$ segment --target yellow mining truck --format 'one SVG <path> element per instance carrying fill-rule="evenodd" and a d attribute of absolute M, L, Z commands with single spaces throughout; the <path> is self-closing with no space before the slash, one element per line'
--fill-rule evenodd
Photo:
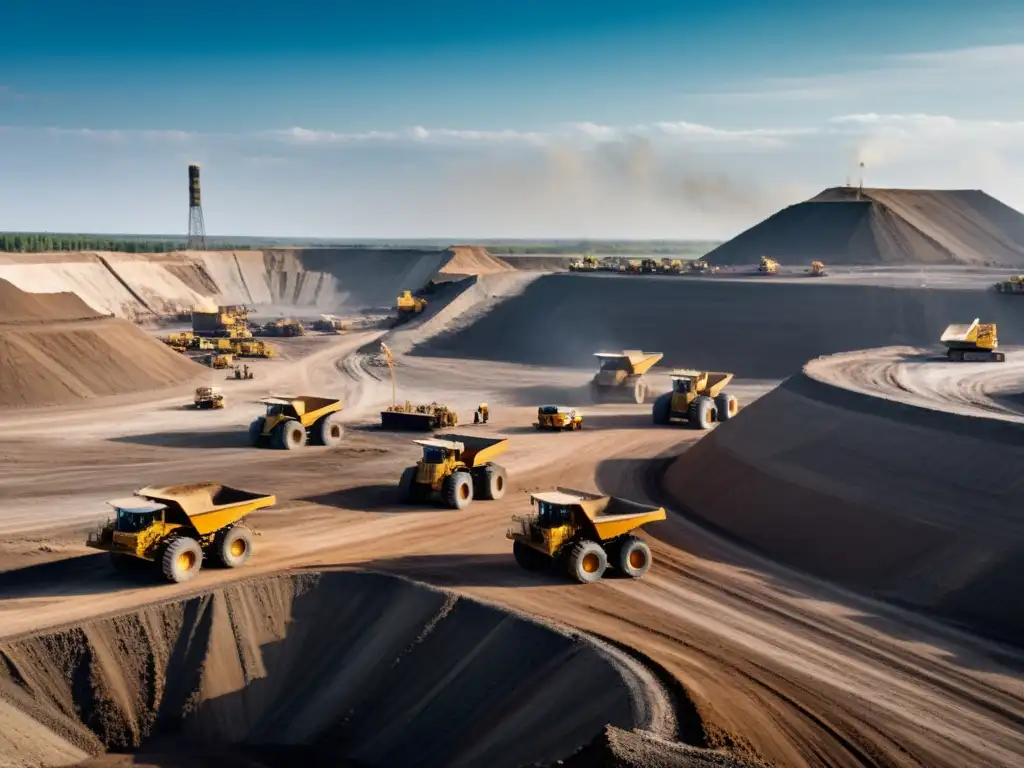
<path fill-rule="evenodd" d="M 211 354 L 206 359 L 209 366 L 214 369 L 225 369 L 230 368 L 233 364 L 233 354 Z"/>
<path fill-rule="evenodd" d="M 188 331 L 173 333 L 159 339 L 164 343 L 176 351 L 180 352 L 184 352 L 193 345 L 195 337 L 193 333 Z"/>
<path fill-rule="evenodd" d="M 819 277 L 826 276 L 827 274 L 824 263 L 816 260 L 811 262 L 810 275 L 813 277 Z"/>
<path fill-rule="evenodd" d="M 115 511 L 115 517 L 87 538 L 87 546 L 108 552 L 115 570 L 127 570 L 138 561 L 147 561 L 160 569 L 167 580 L 178 583 L 190 580 L 198 573 L 206 557 L 225 567 L 234 568 L 242 565 L 252 556 L 253 532 L 240 521 L 250 513 L 276 504 L 275 496 L 249 492 L 211 482 L 197 484 L 142 488 L 131 497 L 107 502 Z"/>
<path fill-rule="evenodd" d="M 419 314 L 423 312 L 427 305 L 427 300 L 413 296 L 411 290 L 406 290 L 396 299 L 396 308 L 399 316 L 409 316 Z"/>
<path fill-rule="evenodd" d="M 224 408 L 226 403 L 224 394 L 219 388 L 213 387 L 199 387 L 195 389 L 194 402 L 194 407 L 198 409 L 220 409 Z"/>
<path fill-rule="evenodd" d="M 496 500 L 502 498 L 506 490 L 507 478 L 505 469 L 491 460 L 508 449 L 508 439 L 504 437 L 493 438 L 451 434 L 446 434 L 439 437 L 414 441 L 423 448 L 423 458 L 415 465 L 404 470 L 399 483 L 400 498 L 405 503 L 439 502 L 450 509 L 464 510 L 474 499 Z"/>
<path fill-rule="evenodd" d="M 415 405 L 407 401 L 403 404 L 395 404 L 386 408 L 381 414 L 381 428 L 408 431 L 429 431 L 439 429 L 456 427 L 458 423 L 457 414 L 445 405 L 436 403 Z"/>
<path fill-rule="evenodd" d="M 256 340 L 236 340 L 232 342 L 232 348 L 236 357 L 248 357 L 271 358 L 275 356 L 276 352 L 274 347 L 264 341 Z"/>
<path fill-rule="evenodd" d="M 343 436 L 343 426 L 334 418 L 344 405 L 337 399 L 302 395 L 298 396 L 275 396 L 259 401 L 266 406 L 266 414 L 253 420 L 249 427 L 250 442 L 257 447 L 270 446 L 277 449 L 293 450 L 309 444 L 332 447 L 338 444 Z"/>
<path fill-rule="evenodd" d="M 705 430 L 709 428 L 712 422 L 728 420 L 738 413 L 739 405 L 736 397 L 724 391 L 735 374 L 679 369 L 671 371 L 672 390 L 658 397 L 652 407 L 653 423 L 665 425 L 677 420 L 686 421 L 690 427 Z"/>
<path fill-rule="evenodd" d="M 696 274 L 714 274 L 719 271 L 719 267 L 710 265 L 707 261 L 703 259 L 690 261 L 688 267 L 688 272 Z"/>
<path fill-rule="evenodd" d="M 596 403 L 624 399 L 641 404 L 645 402 L 648 391 L 647 383 L 642 376 L 663 357 L 663 353 L 653 353 L 636 350 L 626 350 L 621 352 L 608 352 L 594 353 L 599 363 L 599 370 L 592 380 L 590 386 L 592 400 Z"/>
<path fill-rule="evenodd" d="M 778 273 L 779 265 L 777 261 L 766 256 L 762 256 L 757 270 L 762 274 L 768 274 L 773 275 Z"/>
<path fill-rule="evenodd" d="M 547 405 L 538 407 L 538 420 L 534 425 L 536 429 L 548 431 L 569 431 L 582 429 L 583 423 L 583 414 L 571 408 L 553 405 Z"/>
<path fill-rule="evenodd" d="M 569 266 L 570 271 L 597 271 L 600 263 L 598 258 L 592 255 L 586 255 L 581 259 L 572 261 Z"/>
<path fill-rule="evenodd" d="M 680 259 L 663 258 L 661 262 L 661 272 L 667 274 L 680 275 L 683 271 L 683 265 Z"/>
<path fill-rule="evenodd" d="M 947 357 L 949 361 L 964 362 L 1005 362 L 1005 354 L 996 350 L 998 346 L 997 326 L 993 323 L 980 323 L 977 317 L 969 324 L 952 324 L 947 327 L 940 340 L 947 349 Z"/>
<path fill-rule="evenodd" d="M 651 566 L 652 556 L 648 545 L 632 533 L 645 524 L 666 519 L 664 508 L 641 504 L 623 499 L 562 488 L 556 490 L 532 494 L 531 503 L 537 510 L 536 515 L 512 517 L 513 525 L 505 536 L 513 541 L 513 554 L 519 566 L 529 571 L 539 571 L 557 563 L 566 570 L 570 578 L 582 583 L 591 583 L 601 579 L 609 565 L 621 574 L 634 579 L 642 577 Z"/>

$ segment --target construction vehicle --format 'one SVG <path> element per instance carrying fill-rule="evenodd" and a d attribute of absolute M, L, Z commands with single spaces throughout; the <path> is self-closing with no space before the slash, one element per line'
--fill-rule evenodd
<path fill-rule="evenodd" d="M 554 405 L 546 405 L 538 407 L 538 420 L 534 425 L 537 430 L 561 431 L 566 430 L 570 431 L 583 429 L 583 414 L 571 408 Z"/>
<path fill-rule="evenodd" d="M 233 363 L 233 354 L 211 354 L 206 359 L 206 364 L 215 369 L 226 369 L 232 367 Z"/>
<path fill-rule="evenodd" d="M 688 271 L 695 274 L 714 274 L 719 271 L 719 267 L 710 265 L 707 261 L 703 259 L 689 261 Z"/>
<path fill-rule="evenodd" d="M 572 271 L 597 271 L 600 265 L 600 261 L 597 257 L 588 254 L 582 257 L 582 259 L 575 260 L 570 263 L 569 268 Z"/>
<path fill-rule="evenodd" d="M 238 380 L 250 380 L 254 378 L 254 372 L 246 365 L 241 367 L 237 365 L 234 366 L 233 375 L 228 377 L 231 379 Z"/>
<path fill-rule="evenodd" d="M 656 274 L 662 270 L 658 261 L 652 258 L 645 258 L 640 261 L 639 267 L 637 271 L 642 274 Z"/>
<path fill-rule="evenodd" d="M 947 347 L 947 357 L 949 361 L 962 362 L 1005 362 L 1005 354 L 996 350 L 998 346 L 997 326 L 993 323 L 980 323 L 977 317 L 969 324 L 953 324 L 948 326 L 940 339 L 941 343 Z"/>
<path fill-rule="evenodd" d="M 479 424 L 481 423 L 486 424 L 489 420 L 489 407 L 487 403 L 480 403 L 474 413 L 474 423 Z"/>
<path fill-rule="evenodd" d="M 739 405 L 736 397 L 723 391 L 735 374 L 728 373 L 678 369 L 671 372 L 672 390 L 657 397 L 652 408 L 652 416 L 654 424 L 665 425 L 677 420 L 684 420 L 693 428 L 707 430 L 713 422 L 727 421 L 738 413 Z"/>
<path fill-rule="evenodd" d="M 435 403 L 415 405 L 408 401 L 403 404 L 397 404 L 390 406 L 381 412 L 381 428 L 408 431 L 430 431 L 438 429 L 455 427 L 458 423 L 457 414 L 445 405 Z"/>
<path fill-rule="evenodd" d="M 172 333 L 159 339 L 164 343 L 176 351 L 180 352 L 184 352 L 191 347 L 194 342 L 195 337 L 193 333 L 187 331 L 183 332 Z"/>
<path fill-rule="evenodd" d="M 131 497 L 107 502 L 115 510 L 115 517 L 89 536 L 86 546 L 107 552 L 115 569 L 119 571 L 129 570 L 138 561 L 147 561 L 160 569 L 168 581 L 182 583 L 194 578 L 206 558 L 224 567 L 237 568 L 249 560 L 253 547 L 253 531 L 241 522 L 249 513 L 276 505 L 276 496 L 250 492 L 211 482 L 197 484 L 142 488 Z"/>
<path fill-rule="evenodd" d="M 341 400 L 307 395 L 295 396 L 273 396 L 259 401 L 266 406 L 266 414 L 253 420 L 249 427 L 250 442 L 256 447 L 271 446 L 277 449 L 293 450 L 306 445 L 308 440 L 310 444 L 332 447 L 338 444 L 343 436 L 343 427 L 333 416 L 343 408 Z"/>
<path fill-rule="evenodd" d="M 661 264 L 660 271 L 666 274 L 671 274 L 678 275 L 682 273 L 683 269 L 683 265 L 680 259 L 663 258 Z"/>
<path fill-rule="evenodd" d="M 260 330 L 260 335 L 264 336 L 281 337 L 292 337 L 303 336 L 305 333 L 305 326 L 300 322 L 295 320 L 283 319 L 278 319 L 264 324 Z"/>
<path fill-rule="evenodd" d="M 344 330 L 344 323 L 340 318 L 330 315 L 320 315 L 320 318 L 313 323 L 314 330 L 326 333 L 342 333 Z"/>
<path fill-rule="evenodd" d="M 811 262 L 810 272 L 810 276 L 817 277 L 828 276 L 823 262 L 815 260 Z"/>
<path fill-rule="evenodd" d="M 619 498 L 561 488 L 551 491 L 531 494 L 531 505 L 537 509 L 537 514 L 528 516 L 512 516 L 513 525 L 505 536 L 513 541 L 513 557 L 522 568 L 529 571 L 538 571 L 559 563 L 571 578 L 580 583 L 590 583 L 600 580 L 610 566 L 623 576 L 639 580 L 649 569 L 653 559 L 648 545 L 633 534 L 643 525 L 666 519 L 665 509 Z"/>
<path fill-rule="evenodd" d="M 399 483 L 400 496 L 404 503 L 438 502 L 451 509 L 464 510 L 474 499 L 497 500 L 503 497 L 507 483 L 506 470 L 490 460 L 506 451 L 509 438 L 501 437 L 493 438 L 451 434 L 445 434 L 438 437 L 414 441 L 423 448 L 423 458 L 415 465 L 404 470 Z"/>
<path fill-rule="evenodd" d="M 194 402 L 194 407 L 198 409 L 220 409 L 224 408 L 226 403 L 224 394 L 219 388 L 213 387 L 199 387 L 195 389 Z"/>
<path fill-rule="evenodd" d="M 427 305 L 427 300 L 413 296 L 411 290 L 405 290 L 397 299 L 396 304 L 396 308 L 400 318 L 405 318 L 422 313 L 425 309 Z"/>
<path fill-rule="evenodd" d="M 999 282 L 995 284 L 996 290 L 1001 293 L 1024 293 L 1024 275 L 1014 275 L 1004 281 Z"/>
<path fill-rule="evenodd" d="M 762 274 L 768 274 L 773 275 L 778 273 L 779 265 L 777 261 L 766 256 L 762 256 L 758 268 L 758 272 Z"/>
<path fill-rule="evenodd" d="M 274 347 L 264 341 L 258 340 L 253 340 L 243 341 L 237 340 L 232 342 L 232 350 L 236 357 L 248 357 L 271 358 L 276 355 L 276 351 Z"/>
<path fill-rule="evenodd" d="M 608 352 L 594 353 L 599 363 L 599 370 L 592 380 L 590 386 L 592 400 L 597 403 L 613 400 L 627 399 L 642 405 L 646 400 L 648 389 L 644 374 L 663 357 L 663 353 L 653 353 L 636 350 L 625 350 L 621 352 Z"/>
<path fill-rule="evenodd" d="M 247 325 L 249 309 L 242 305 L 224 305 L 218 307 L 216 311 L 193 310 L 192 317 L 193 334 L 197 336 L 210 337 L 245 338 L 252 336 Z"/>

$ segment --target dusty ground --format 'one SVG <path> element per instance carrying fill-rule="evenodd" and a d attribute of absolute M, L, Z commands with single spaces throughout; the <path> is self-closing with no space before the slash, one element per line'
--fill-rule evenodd
<path fill-rule="evenodd" d="M 70 409 L 0 415 L 5 435 L 0 472 L 0 632 L 9 636 L 162 600 L 240 577 L 287 568 L 355 566 L 399 573 L 575 627 L 640 650 L 684 685 L 691 704 L 680 706 L 679 738 L 691 744 L 725 747 L 783 765 L 1015 765 L 1024 753 L 1024 655 L 796 573 L 715 536 L 676 512 L 646 531 L 657 558 L 654 568 L 641 583 L 614 579 L 584 588 L 524 573 L 514 563 L 504 534 L 509 515 L 525 511 L 527 491 L 559 485 L 617 493 L 641 500 L 660 497 L 657 458 L 678 455 L 696 442 L 698 434 L 678 428 L 652 429 L 649 406 L 589 405 L 581 401 L 589 371 L 436 358 L 403 358 L 399 370 L 399 398 L 447 401 L 466 421 L 479 399 L 490 403 L 494 416 L 487 428 L 465 428 L 512 437 L 504 458 L 513 486 L 501 502 L 477 502 L 465 513 L 395 505 L 395 485 L 401 470 L 418 456 L 409 435 L 384 434 L 372 427 L 379 405 L 391 399 L 385 369 L 362 365 L 348 353 L 375 342 L 378 332 L 294 340 L 285 359 L 257 362 L 255 382 L 224 382 L 230 406 L 220 413 L 184 409 L 190 390 L 168 390 L 157 399 L 123 398 Z M 106 515 L 102 502 L 141 485 L 208 479 L 278 494 L 279 506 L 254 517 L 261 534 L 256 555 L 243 574 L 208 571 L 187 587 L 124 581 L 80 544 L 86 530 Z M 344 446 L 334 451 L 310 448 L 294 454 L 250 449 L 245 444 L 245 424 L 259 412 L 258 396 L 280 390 L 343 396 L 349 425 Z M 577 434 L 537 434 L 530 425 L 540 402 L 583 405 L 587 427 Z M 746 404 L 771 388 L 771 383 L 739 381 L 731 390 Z"/>

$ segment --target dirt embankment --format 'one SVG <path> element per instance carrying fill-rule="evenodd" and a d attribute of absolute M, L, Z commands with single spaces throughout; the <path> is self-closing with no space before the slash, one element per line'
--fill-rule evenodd
<path fill-rule="evenodd" d="M 731 371 L 742 377 L 780 379 L 798 372 L 806 361 L 824 354 L 894 344 L 934 346 L 947 325 L 959 318 L 998 322 L 1002 340 L 1024 338 L 1024 318 L 1015 297 L 977 290 L 943 290 L 852 285 L 721 281 L 674 278 L 628 278 L 560 274 L 543 276 L 472 323 L 434 337 L 416 349 L 414 354 L 514 362 L 535 365 L 594 367 L 593 353 L 606 349 L 640 349 L 665 352 L 664 365 Z"/>
<path fill-rule="evenodd" d="M 508 263 L 490 253 L 486 248 L 474 246 L 453 246 L 449 249 L 453 252 L 453 258 L 440 269 L 441 274 L 484 275 L 515 271 Z"/>
<path fill-rule="evenodd" d="M 737 419 L 721 426 L 672 463 L 664 478 L 667 491 L 690 514 L 778 560 L 874 595 L 930 612 L 1017 644 L 1024 631 L 1024 525 L 1017 510 L 1024 485 L 1019 469 L 1024 461 L 1024 428 L 1015 422 L 961 415 L 918 407 L 833 386 L 802 372 L 745 409 Z"/>
<path fill-rule="evenodd" d="M 12 766 L 73 763 L 109 750 L 154 753 L 166 756 L 236 747 L 238 753 L 260 756 L 264 765 L 317 764 L 375 766 L 517 766 L 563 759 L 596 737 L 608 723 L 628 729 L 635 725 L 637 683 L 604 652 L 577 635 L 566 634 L 467 599 L 385 575 L 347 572 L 329 572 L 248 580 L 185 599 L 0 645 L 0 721 L 19 725 L 0 729 L 0 752 Z"/>

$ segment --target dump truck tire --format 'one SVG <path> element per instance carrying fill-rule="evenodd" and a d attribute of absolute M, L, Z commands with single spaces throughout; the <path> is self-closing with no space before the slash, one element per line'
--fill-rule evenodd
<path fill-rule="evenodd" d="M 174 583 L 184 583 L 195 577 L 201 569 L 203 557 L 202 549 L 196 540 L 186 537 L 179 537 L 170 542 L 165 549 L 161 558 L 161 566 L 164 577 Z"/>
<path fill-rule="evenodd" d="M 507 476 L 505 469 L 501 466 L 496 464 L 487 464 L 478 474 L 479 488 L 475 489 L 474 496 L 486 500 L 499 500 L 506 494 Z"/>
<path fill-rule="evenodd" d="M 241 567 L 251 557 L 253 546 L 253 534 L 246 526 L 236 525 L 227 529 L 217 536 L 215 553 L 218 563 L 224 567 L 231 568 Z"/>
<path fill-rule="evenodd" d="M 578 582 L 583 584 L 595 582 L 602 578 L 608 564 L 607 554 L 597 542 L 587 540 L 579 543 L 574 546 L 568 558 L 567 567 L 569 576 Z"/>
<path fill-rule="evenodd" d="M 277 426 L 274 432 L 274 437 L 275 447 L 279 449 L 289 450 L 293 450 L 303 446 L 306 441 L 306 432 L 299 421 L 292 419 L 288 419 Z"/>
<path fill-rule="evenodd" d="M 262 433 L 264 421 L 262 418 L 257 418 L 250 423 L 248 432 L 249 436 L 250 444 L 254 446 L 259 446 L 262 442 Z"/>
<path fill-rule="evenodd" d="M 654 424 L 661 425 L 666 425 L 670 423 L 671 410 L 672 404 L 672 392 L 663 394 L 656 399 L 652 407 L 652 420 Z"/>
<path fill-rule="evenodd" d="M 738 413 L 738 401 L 736 397 L 728 393 L 722 392 L 715 398 L 716 420 L 721 422 L 729 420 Z"/>
<path fill-rule="evenodd" d="M 328 414 L 317 421 L 314 425 L 311 431 L 315 444 L 329 447 L 333 447 L 339 444 L 343 438 L 344 432 L 343 426 L 333 418 L 333 414 Z"/>
<path fill-rule="evenodd" d="M 650 568 L 652 561 L 652 556 L 648 545 L 640 539 L 630 536 L 625 539 L 617 549 L 615 565 L 622 574 L 634 579 L 641 578 Z"/>
<path fill-rule="evenodd" d="M 688 420 L 691 427 L 702 430 L 706 430 L 710 428 L 712 421 L 712 415 L 714 408 L 714 404 L 711 398 L 705 396 L 701 396 L 694 400 L 690 407 Z"/>
<path fill-rule="evenodd" d="M 548 565 L 549 559 L 539 552 L 519 541 L 514 541 L 513 546 L 513 555 L 516 561 L 521 568 L 527 571 L 534 572 L 542 570 Z"/>
<path fill-rule="evenodd" d="M 444 481 L 443 490 L 443 499 L 446 506 L 452 509 L 461 510 L 469 506 L 473 499 L 473 486 L 472 477 L 468 472 L 458 471 L 452 474 Z"/>
<path fill-rule="evenodd" d="M 411 504 L 416 503 L 419 499 L 419 495 L 415 486 L 415 482 L 417 471 L 417 467 L 413 466 L 405 469 L 402 474 L 398 484 L 399 490 L 399 499 L 402 504 Z"/>
<path fill-rule="evenodd" d="M 645 404 L 647 393 L 647 388 L 645 382 L 639 382 L 634 385 L 633 392 L 634 400 L 637 404 Z"/>

